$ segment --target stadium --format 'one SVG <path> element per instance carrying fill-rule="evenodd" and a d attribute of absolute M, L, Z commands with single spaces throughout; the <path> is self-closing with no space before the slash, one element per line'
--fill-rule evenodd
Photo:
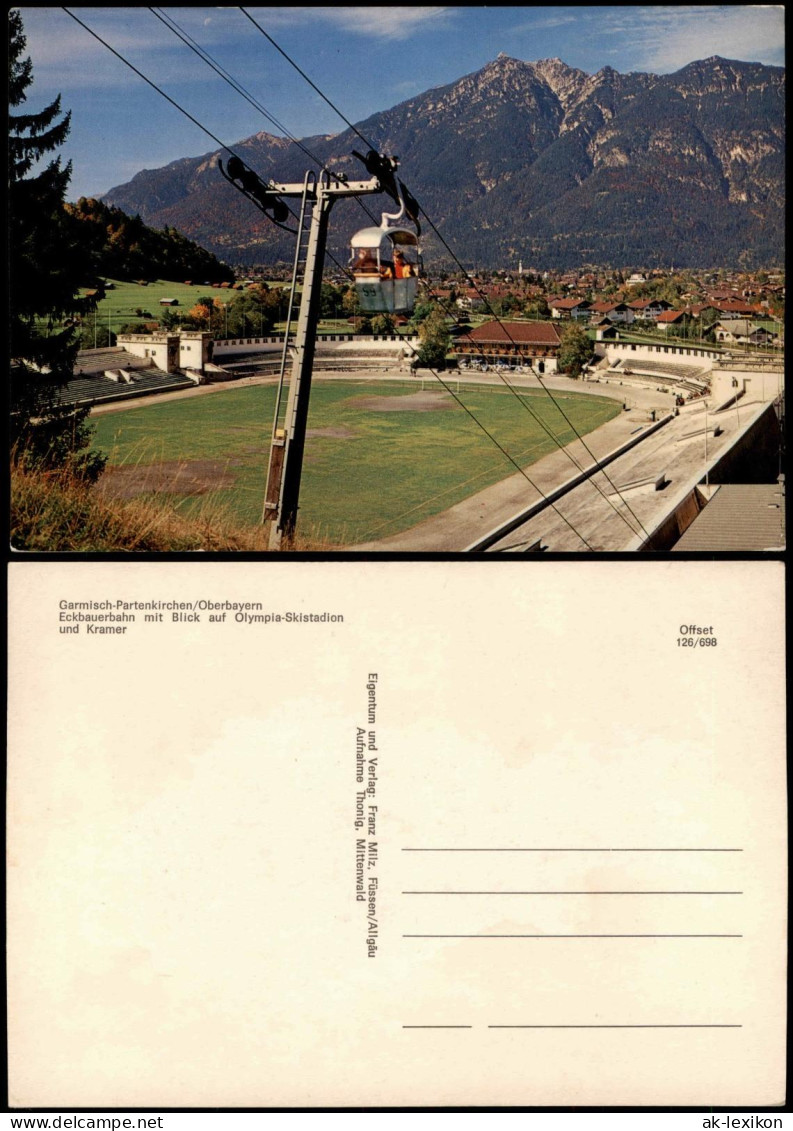
<path fill-rule="evenodd" d="M 708 551 L 777 549 L 784 545 L 784 487 L 781 478 L 783 367 L 781 359 L 705 346 L 606 339 L 595 341 L 593 362 L 576 381 L 559 374 L 546 340 L 533 351 L 522 323 L 503 323 L 509 342 L 460 344 L 449 371 L 414 369 L 415 338 L 322 335 L 317 339 L 299 529 L 328 548 L 372 553 L 549 552 L 637 552 L 688 548 Z M 260 522 L 274 402 L 284 343 L 276 337 L 213 341 L 207 333 L 184 332 L 120 336 L 115 349 L 82 351 L 63 398 L 91 406 L 97 446 L 110 456 L 99 490 L 118 497 L 164 495 L 183 513 L 193 514 L 210 498 L 245 523 Z"/>

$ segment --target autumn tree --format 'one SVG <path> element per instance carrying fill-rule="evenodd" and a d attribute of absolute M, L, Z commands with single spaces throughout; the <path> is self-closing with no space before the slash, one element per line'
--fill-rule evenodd
<path fill-rule="evenodd" d="M 253 287 L 247 292 L 237 295 L 227 308 L 224 330 L 227 322 L 228 334 L 230 338 L 252 337 L 270 333 L 273 327 L 277 310 L 269 299 L 269 293 Z"/>
<path fill-rule="evenodd" d="M 202 330 L 211 330 L 213 315 L 215 312 L 215 301 L 213 296 L 201 296 L 196 301 L 193 307 L 187 310 L 183 324 Z"/>
<path fill-rule="evenodd" d="M 571 321 L 562 332 L 557 364 L 560 371 L 565 372 L 567 376 L 576 378 L 580 376 L 584 366 L 588 363 L 593 354 L 593 348 L 585 329 Z"/>
<path fill-rule="evenodd" d="M 532 318 L 543 319 L 549 317 L 550 313 L 550 309 L 546 300 L 543 296 L 540 296 L 527 302 L 524 307 L 524 313 L 527 317 Z"/>
<path fill-rule="evenodd" d="M 418 334 L 420 343 L 416 359 L 418 365 L 433 368 L 443 368 L 450 341 L 449 329 L 445 315 L 440 307 L 436 307 L 423 320 L 418 329 Z"/>
<path fill-rule="evenodd" d="M 353 286 L 348 286 L 342 293 L 342 310 L 344 315 L 348 317 L 356 317 L 362 314 L 362 309 L 356 288 Z"/>
<path fill-rule="evenodd" d="M 383 313 L 374 318 L 371 323 L 373 334 L 383 336 L 396 334 L 396 324 L 393 316 L 387 313 Z"/>

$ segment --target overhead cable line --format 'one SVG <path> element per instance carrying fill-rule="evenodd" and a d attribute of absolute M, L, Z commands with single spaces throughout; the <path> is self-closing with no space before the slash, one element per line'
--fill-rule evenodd
<path fill-rule="evenodd" d="M 90 34 L 178 110 L 221 147 L 229 153 L 235 155 L 233 149 L 220 140 L 216 135 L 201 123 L 133 64 L 115 49 L 71 11 L 63 6 L 63 11 L 79 24 Z"/>
<path fill-rule="evenodd" d="M 65 6 L 61 9 L 79 24 L 122 62 L 127 66 L 173 106 L 191 121 L 217 144 L 228 153 L 242 160 L 232 147 L 226 144 L 189 112 L 177 102 L 97 33 Z M 348 268 L 340 264 L 331 253 L 327 252 L 328 256 L 341 272 L 352 275 Z M 286 205 L 293 218 L 297 219 L 296 213 Z"/>
<path fill-rule="evenodd" d="M 535 422 L 540 426 L 559 449 L 573 464 L 579 472 L 584 472 L 584 467 L 566 444 L 562 444 L 558 436 L 532 407 L 517 388 L 501 373 L 496 369 L 496 376 L 505 386 Z M 603 498 L 620 518 L 626 523 L 633 534 L 640 533 L 628 521 L 626 517 L 599 485 L 594 478 L 590 476 L 587 481 Z M 433 295 L 428 286 L 429 295 L 450 315 L 450 310 L 437 295 Z M 562 414 L 576 437 L 581 441 L 582 438 L 565 414 Z M 547 393 L 548 391 L 542 384 L 538 374 L 536 375 L 542 389 Z M 553 403 L 558 407 L 556 400 L 552 397 Z M 524 355 L 518 355 L 525 359 Z"/>
<path fill-rule="evenodd" d="M 149 11 L 180 39 L 189 49 L 211 67 L 213 71 L 245 99 L 268 121 L 286 136 L 314 163 L 321 169 L 327 169 L 326 165 L 314 154 L 281 122 L 264 107 L 258 99 L 253 95 L 204 48 L 199 44 L 171 17 L 161 9 L 149 6 Z"/>
<path fill-rule="evenodd" d="M 149 7 L 150 11 L 163 23 L 195 54 L 205 62 L 233 89 L 243 97 L 269 122 L 279 130 L 309 158 L 321 170 L 326 170 L 333 176 L 333 171 L 294 134 L 277 118 L 221 64 L 171 17 L 161 9 Z M 368 209 L 359 196 L 353 197 L 374 224 L 378 223 L 377 219 Z"/>
<path fill-rule="evenodd" d="M 315 91 L 354 132 L 369 148 L 377 149 L 341 111 L 335 105 L 298 65 L 278 44 L 250 14 L 244 7 L 238 8 L 260 32 L 298 72 Z"/>
<path fill-rule="evenodd" d="M 549 501 L 544 493 L 533 481 L 526 472 L 511 455 L 489 431 L 451 388 L 432 367 L 427 367 L 432 374 L 457 403 L 471 418 L 483 432 L 495 445 L 540 496 L 544 501 L 548 503 L 557 514 L 584 544 L 592 552 L 592 547 L 584 537 L 575 527 L 569 519 L 558 509 L 554 503 Z M 418 353 L 414 347 L 410 346 L 414 353 Z"/>
<path fill-rule="evenodd" d="M 314 156 L 272 115 L 259 103 L 257 99 L 183 29 L 166 13 L 161 9 L 150 6 L 148 10 L 182 41 L 189 49 L 206 63 L 229 85 L 243 97 L 273 125 L 284 133 L 308 155 L 311 160 L 315 160 Z"/>
<path fill-rule="evenodd" d="M 188 111 L 177 102 L 105 40 L 67 8 L 61 9 L 98 41 L 179 111 L 191 121 L 225 151 L 241 160 L 234 150 L 220 139 Z M 547 499 L 545 495 L 509 453 L 478 419 L 474 413 L 468 408 L 434 370 L 430 370 L 439 382 L 474 422 L 543 499 Z M 589 550 L 593 549 L 584 537 L 578 532 L 570 521 L 551 503 L 550 505 Z M 342 267 L 329 252 L 329 257 L 343 271 L 349 274 L 349 269 Z M 360 138 L 369 146 L 367 139 L 356 130 Z M 260 28 L 263 34 L 269 39 L 271 38 Z M 256 21 L 252 21 L 258 27 Z M 307 81 L 311 81 L 304 75 Z M 290 213 L 294 215 L 290 208 Z"/>
<path fill-rule="evenodd" d="M 538 381 L 594 462 L 597 470 L 602 474 L 615 493 L 638 524 L 645 536 L 649 539 L 649 533 L 630 505 L 616 486 L 598 459 L 544 382 L 538 374 Z M 460 268 L 485 305 L 505 334 L 509 342 L 517 348 L 519 357 L 526 361 L 526 356 L 521 352 L 519 344 L 513 339 L 507 328 L 492 308 L 487 298 L 470 276 L 424 209 L 421 207 L 421 212 L 438 238 Z M 630 525 L 624 515 L 620 515 L 635 535 L 636 532 Z M 593 483 L 600 491 L 599 486 Z"/>
<path fill-rule="evenodd" d="M 342 112 L 320 89 L 296 63 L 245 9 L 241 7 L 242 12 L 259 31 L 366 145 L 373 149 L 378 149 Z M 561 415 L 594 462 L 596 471 L 600 472 L 648 539 L 649 534 L 641 521 L 608 474 L 572 421 L 561 407 L 556 399 L 538 375 L 540 386 L 549 397 Z M 476 291 L 505 334 L 509 342 L 518 349 L 518 357 L 527 360 L 507 328 L 492 308 L 488 300 L 464 267 L 423 207 L 418 206 L 435 234 L 451 256 L 470 284 Z M 638 533 L 625 516 L 594 480 L 590 479 L 593 485 L 634 534 Z M 570 451 L 557 441 L 559 448 L 565 452 L 580 472 L 581 468 Z M 517 398 L 527 411 L 532 412 L 516 392 Z M 508 388 L 512 389 L 508 382 L 504 381 Z"/>

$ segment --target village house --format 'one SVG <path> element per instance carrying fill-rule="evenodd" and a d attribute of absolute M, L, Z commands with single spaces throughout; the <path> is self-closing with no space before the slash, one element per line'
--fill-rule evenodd
<path fill-rule="evenodd" d="M 457 307 L 462 310 L 471 311 L 480 309 L 485 306 L 485 301 L 481 295 L 474 289 L 468 289 L 459 294 L 456 300 Z"/>
<path fill-rule="evenodd" d="M 696 303 L 685 308 L 692 318 L 706 322 L 714 321 L 718 316 L 718 312 L 712 304 L 708 303 Z"/>
<path fill-rule="evenodd" d="M 650 321 L 656 321 L 661 314 L 672 309 L 672 304 L 663 299 L 644 299 L 633 301 L 628 304 L 631 310 L 633 310 L 635 318 Z"/>
<path fill-rule="evenodd" d="M 585 300 L 573 297 L 567 298 L 555 296 L 547 301 L 552 317 L 558 319 L 576 319 L 588 317 L 591 304 Z"/>
<path fill-rule="evenodd" d="M 734 301 L 738 296 L 737 288 L 733 289 L 729 288 L 720 288 L 716 289 L 708 289 L 706 292 L 706 298 L 713 303 Z"/>
<path fill-rule="evenodd" d="M 753 321 L 742 319 L 729 319 L 724 322 L 719 322 L 712 328 L 717 342 L 748 344 L 759 346 L 770 344 L 777 338 L 777 334 Z"/>
<path fill-rule="evenodd" d="M 751 318 L 760 312 L 753 305 L 742 300 L 727 300 L 713 299 L 712 304 L 722 320 L 729 319 L 742 319 Z"/>
<path fill-rule="evenodd" d="M 590 332 L 594 330 L 595 340 L 597 341 L 617 339 L 618 333 L 616 327 L 608 318 L 600 316 L 594 321 L 590 323 L 589 330 Z"/>
<path fill-rule="evenodd" d="M 629 325 L 634 319 L 634 312 L 625 302 L 599 301 L 591 304 L 590 311 L 592 316 L 599 315 L 604 316 L 613 322 L 621 322 Z"/>
<path fill-rule="evenodd" d="M 656 325 L 658 329 L 666 333 L 670 331 L 678 333 L 686 329 L 690 325 L 691 319 L 690 315 L 686 311 L 678 310 L 667 310 L 658 315 L 656 320 Z"/>

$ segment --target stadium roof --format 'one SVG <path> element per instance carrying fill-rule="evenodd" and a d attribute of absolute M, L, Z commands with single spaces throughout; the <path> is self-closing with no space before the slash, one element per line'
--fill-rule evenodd
<path fill-rule="evenodd" d="M 518 344 L 535 344 L 547 346 L 558 346 L 561 340 L 554 326 L 547 322 L 508 322 L 490 321 L 483 324 L 457 339 L 458 343 L 479 345 L 490 344 L 508 345 L 513 343 Z"/>
<path fill-rule="evenodd" d="M 785 507 L 784 484 L 726 484 L 720 486 L 712 498 L 674 546 L 672 551 L 695 552 L 757 551 L 782 549 L 785 543 Z"/>

